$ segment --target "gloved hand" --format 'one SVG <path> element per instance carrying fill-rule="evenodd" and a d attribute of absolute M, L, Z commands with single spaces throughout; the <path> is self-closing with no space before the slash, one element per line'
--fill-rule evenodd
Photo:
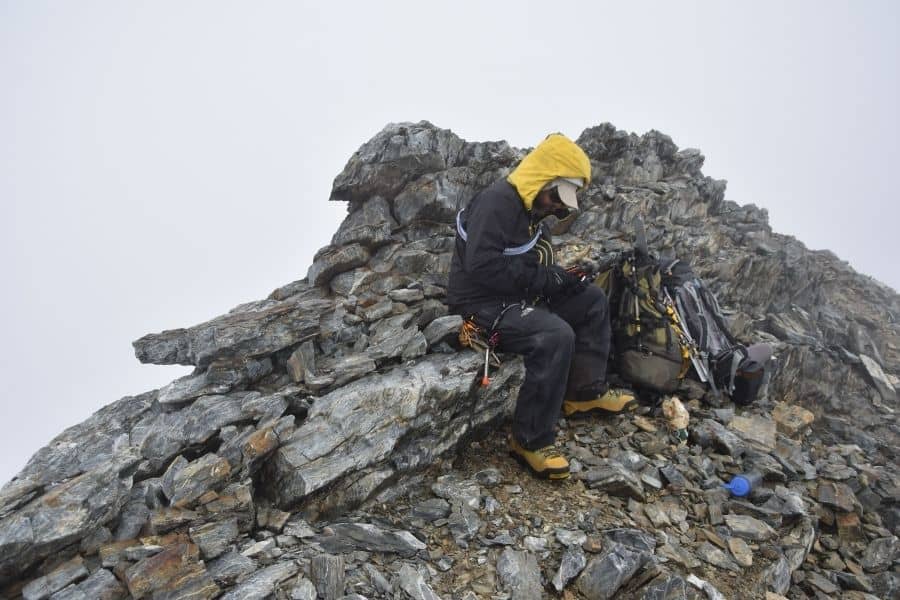
<path fill-rule="evenodd" d="M 547 298 L 573 293 L 579 289 L 583 289 L 583 285 L 580 278 L 576 275 L 557 265 L 548 266 L 548 276 L 543 291 L 543 295 Z"/>

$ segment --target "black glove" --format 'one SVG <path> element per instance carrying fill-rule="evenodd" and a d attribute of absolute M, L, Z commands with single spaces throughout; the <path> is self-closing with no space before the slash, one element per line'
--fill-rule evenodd
<path fill-rule="evenodd" d="M 557 297 L 573 292 L 582 285 L 580 278 L 576 275 L 557 265 L 553 265 L 548 268 L 547 280 L 543 290 L 543 294 L 546 298 Z"/>

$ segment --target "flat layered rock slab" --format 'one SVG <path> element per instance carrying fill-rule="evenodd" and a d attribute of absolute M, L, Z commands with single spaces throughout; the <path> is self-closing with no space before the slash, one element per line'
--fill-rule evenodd
<path fill-rule="evenodd" d="M 319 331 L 319 314 L 334 305 L 331 300 L 311 299 L 298 301 L 289 300 L 261 302 L 246 309 L 230 313 L 190 328 L 165 331 L 157 334 L 148 334 L 133 342 L 136 357 L 143 363 L 192 365 L 204 368 L 218 358 L 229 358 L 240 356 L 249 358 L 267 355 L 310 338 Z"/>
<path fill-rule="evenodd" d="M 221 600 L 265 600 L 272 598 L 278 585 L 288 580 L 300 571 L 300 567 L 295 561 L 286 561 L 277 563 L 257 571 L 244 581 L 221 596 Z"/>
<path fill-rule="evenodd" d="M 623 465 L 615 461 L 607 461 L 597 467 L 592 468 L 585 472 L 581 477 L 589 487 L 603 491 L 611 495 L 629 497 L 641 502 L 645 501 L 645 494 L 641 480 Z"/>
<path fill-rule="evenodd" d="M 199 550 L 194 544 L 176 544 L 150 557 L 140 560 L 125 571 L 125 580 L 130 593 L 135 599 L 164 596 L 168 598 L 190 600 L 198 599 L 209 600 L 218 596 L 221 592 L 208 573 L 199 556 Z"/>
<path fill-rule="evenodd" d="M 725 522 L 735 536 L 751 541 L 758 542 L 766 541 L 776 536 L 776 531 L 767 524 L 753 517 L 745 515 L 729 514 L 724 516 Z"/>
<path fill-rule="evenodd" d="M 79 540 L 116 517 L 127 500 L 131 484 L 130 479 L 119 480 L 117 469 L 110 467 L 89 472 L 54 487 L 16 512 L 0 521 L 0 582 L 6 577 L 17 576 L 35 562 L 72 543 Z"/>
<path fill-rule="evenodd" d="M 745 440 L 756 444 L 768 450 L 774 449 L 776 445 L 776 423 L 772 420 L 764 417 L 756 416 L 745 417 L 743 416 L 735 416 L 729 424 L 729 428 L 736 432 Z"/>
<path fill-rule="evenodd" d="M 78 556 L 58 567 L 50 573 L 31 582 L 22 589 L 22 596 L 24 600 L 41 600 L 48 597 L 72 583 L 88 577 L 89 573 L 81 557 Z"/>
<path fill-rule="evenodd" d="M 402 556 L 412 556 L 422 550 L 426 549 L 426 545 L 408 531 L 384 529 L 369 523 L 337 523 L 327 527 L 321 536 L 315 538 L 318 543 L 329 552 L 335 554 L 357 550 L 372 552 L 391 553 L 398 554 Z"/>
<path fill-rule="evenodd" d="M 501 386 L 486 391 L 476 390 L 473 373 L 481 362 L 475 353 L 463 353 L 452 357 L 428 356 L 409 366 L 381 374 L 370 375 L 317 399 L 313 404 L 308 416 L 286 443 L 275 452 L 268 466 L 266 479 L 273 497 L 281 508 L 288 510 L 310 494 L 348 475 L 383 463 L 390 457 L 395 468 L 404 469 L 427 465 L 443 452 L 453 447 L 469 428 L 496 418 L 508 410 L 509 398 L 500 394 Z M 518 377 L 521 372 L 517 362 L 501 370 L 503 378 Z M 414 441 L 406 448 L 398 446 L 406 438 Z M 457 426 L 449 428 L 450 419 L 456 419 Z"/>

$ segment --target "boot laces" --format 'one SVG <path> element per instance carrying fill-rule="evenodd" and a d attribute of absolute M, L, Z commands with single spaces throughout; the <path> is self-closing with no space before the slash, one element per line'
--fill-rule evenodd
<path fill-rule="evenodd" d="M 563 455 L 560 450 L 553 445 L 549 445 L 534 451 L 545 459 L 563 458 Z"/>

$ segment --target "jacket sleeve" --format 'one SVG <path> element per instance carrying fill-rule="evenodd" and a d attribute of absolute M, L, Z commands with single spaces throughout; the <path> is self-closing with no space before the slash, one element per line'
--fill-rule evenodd
<path fill-rule="evenodd" d="M 464 269 L 486 289 L 500 296 L 537 296 L 541 294 L 548 277 L 548 269 L 539 263 L 535 254 L 531 252 L 513 256 L 503 255 L 503 249 L 515 244 L 512 239 L 512 228 L 514 224 L 504 205 L 505 198 L 485 194 L 470 206 L 466 227 L 468 237 L 465 249 Z"/>

